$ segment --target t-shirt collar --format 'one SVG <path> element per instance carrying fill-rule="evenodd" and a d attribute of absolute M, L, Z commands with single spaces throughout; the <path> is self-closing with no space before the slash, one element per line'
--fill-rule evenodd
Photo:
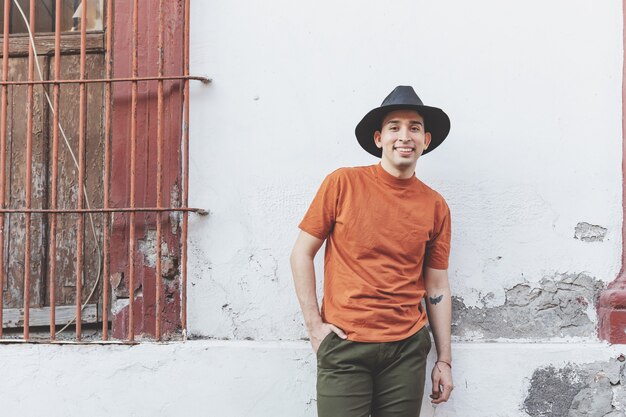
<path fill-rule="evenodd" d="M 410 177 L 405 179 L 401 179 L 394 176 L 389 173 L 382 167 L 381 163 L 377 163 L 375 167 L 376 176 L 385 183 L 395 187 L 404 187 L 408 186 L 417 181 L 417 179 L 414 175 Z"/>

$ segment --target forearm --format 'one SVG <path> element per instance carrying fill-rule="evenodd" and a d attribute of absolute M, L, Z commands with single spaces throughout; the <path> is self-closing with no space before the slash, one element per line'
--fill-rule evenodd
<path fill-rule="evenodd" d="M 446 362 L 449 366 L 442 363 L 435 363 L 432 373 L 432 388 L 431 403 L 438 404 L 445 402 L 449 399 L 453 386 L 452 372 L 451 337 L 451 293 L 448 280 L 447 270 L 441 270 L 429 268 L 425 268 L 424 276 L 424 280 L 426 292 L 426 303 L 430 325 L 434 337 L 437 353 L 437 361 Z"/>
<path fill-rule="evenodd" d="M 332 323 L 324 323 L 320 314 L 316 291 L 316 280 L 314 264 L 314 259 L 315 255 L 324 241 L 302 231 L 297 240 L 291 255 L 291 264 L 296 294 L 298 298 L 303 315 L 305 324 L 310 337 L 310 343 L 316 353 L 322 341 L 331 331 L 336 333 L 340 337 L 346 339 L 346 334 Z"/>
<path fill-rule="evenodd" d="M 434 337 L 437 353 L 438 360 L 444 361 L 450 364 L 452 359 L 451 354 L 451 300 L 449 288 L 440 288 L 430 291 L 427 297 L 428 315 L 431 328 Z M 441 297 L 441 300 L 435 304 L 431 299 L 431 294 L 433 294 L 433 299 L 437 301 L 437 297 Z"/>
<path fill-rule="evenodd" d="M 451 294 L 447 276 L 447 271 L 435 270 L 430 270 L 429 276 L 426 280 L 426 303 L 430 325 L 434 337 L 437 353 L 438 360 L 444 361 L 450 363 L 452 359 L 451 354 Z"/>
<path fill-rule="evenodd" d="M 302 311 L 305 324 L 309 332 L 312 327 L 322 322 L 316 291 L 316 279 L 313 258 L 308 255 L 294 252 L 291 257 L 291 266 L 296 294 Z"/>

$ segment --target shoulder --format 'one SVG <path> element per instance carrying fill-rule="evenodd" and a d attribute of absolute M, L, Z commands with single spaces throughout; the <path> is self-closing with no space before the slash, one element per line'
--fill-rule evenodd
<path fill-rule="evenodd" d="M 332 182 L 340 182 L 351 181 L 355 179 L 367 177 L 372 176 L 374 171 L 374 166 L 357 166 L 355 167 L 343 167 L 339 168 L 327 175 L 326 179 Z"/>
<path fill-rule="evenodd" d="M 444 197 L 438 192 L 418 179 L 419 186 L 425 194 L 429 200 L 431 200 L 436 210 L 440 212 L 449 212 L 449 208 L 447 203 Z"/>

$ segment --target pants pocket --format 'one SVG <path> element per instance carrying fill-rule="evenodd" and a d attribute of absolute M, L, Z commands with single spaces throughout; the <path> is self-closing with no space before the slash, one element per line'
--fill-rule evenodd
<path fill-rule="evenodd" d="M 326 335 L 320 344 L 317 351 L 316 356 L 319 358 L 323 352 L 323 350 L 331 339 L 334 337 L 332 336 L 336 334 L 335 333 L 331 331 L 328 335 Z"/>

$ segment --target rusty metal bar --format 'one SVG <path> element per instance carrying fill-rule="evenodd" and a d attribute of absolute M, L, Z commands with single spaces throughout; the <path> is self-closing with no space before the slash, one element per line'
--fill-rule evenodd
<path fill-rule="evenodd" d="M 32 201 L 31 197 L 32 189 L 32 153 L 33 131 L 33 115 L 34 85 L 28 85 L 27 96 L 27 121 L 26 144 L 26 158 L 25 165 L 26 169 L 25 200 L 25 207 L 30 210 Z M 23 334 L 24 340 L 29 340 L 30 296 L 30 268 L 31 230 L 31 213 L 25 213 L 25 234 L 24 257 L 24 327 Z M 28 66 L 28 80 L 34 80 L 34 61 L 35 59 L 32 44 L 29 43 Z M 35 16 L 36 0 L 30 0 L 30 9 L 29 24 L 34 38 L 36 29 L 35 23 Z"/>
<path fill-rule="evenodd" d="M 161 311 L 162 287 L 162 273 L 161 256 L 162 234 L 161 226 L 162 219 L 161 212 L 156 212 L 156 263 L 155 278 L 156 282 L 155 299 L 155 337 L 159 342 L 161 339 Z M 156 206 L 161 209 L 162 201 L 162 189 L 163 137 L 163 120 L 164 116 L 163 111 L 163 99 L 164 81 L 159 79 L 157 90 L 157 164 L 156 191 Z M 159 0 L 158 49 L 158 76 L 162 78 L 164 64 L 163 60 L 164 50 L 164 21 L 163 0 Z"/>
<path fill-rule="evenodd" d="M 129 316 L 128 323 L 128 341 L 134 341 L 134 264 L 135 228 L 135 212 L 131 210 L 129 222 L 129 237 L 128 266 L 129 272 L 128 276 L 129 288 L 129 303 L 128 312 Z M 130 189 L 130 208 L 135 208 L 136 168 L 137 123 L 137 82 L 133 80 L 131 91 L 131 134 Z M 138 0 L 133 0 L 133 21 L 132 25 L 133 29 L 132 38 L 132 77 L 138 77 Z"/>
<path fill-rule="evenodd" d="M 111 115 L 112 111 L 111 94 L 112 85 L 110 81 L 105 84 L 105 133 L 104 144 L 105 148 L 104 153 L 104 192 L 103 199 L 104 211 L 109 209 L 111 149 Z M 105 215 L 103 221 L 103 303 L 102 312 L 103 316 L 102 331 L 102 338 L 105 342 L 109 338 L 108 331 L 109 295 L 110 278 L 109 275 L 109 225 L 110 215 Z M 113 6 L 114 0 L 109 0 L 106 5 L 107 9 L 106 26 L 106 76 L 109 80 L 112 75 L 112 45 L 113 23 Z"/>
<path fill-rule="evenodd" d="M 80 83 L 79 90 L 79 148 L 78 153 L 79 173 L 78 184 L 77 207 L 78 210 L 82 209 L 84 204 L 85 172 L 85 144 L 86 140 L 85 136 L 86 130 L 86 87 L 85 83 Z M 82 337 L 82 296 L 84 233 L 85 229 L 84 224 L 84 214 L 78 215 L 77 224 L 76 271 L 76 297 L 76 340 L 80 341 Z M 87 14 L 88 2 L 83 0 L 81 11 L 81 21 L 80 25 L 81 31 L 80 62 L 80 79 L 85 79 L 86 67 L 86 40 Z"/>
<path fill-rule="evenodd" d="M 57 217 L 56 213 L 52 213 L 50 220 L 49 247 L 48 246 L 49 271 L 48 269 L 49 287 L 50 319 L 50 341 L 56 340 L 56 253 L 56 225 Z M 53 130 L 52 153 L 51 194 L 51 209 L 57 209 L 57 188 L 58 166 L 59 124 L 59 108 L 60 88 L 60 84 L 54 84 L 53 89 Z M 57 81 L 59 78 L 60 70 L 61 18 L 61 13 L 57 13 L 61 8 L 62 0 L 56 0 L 55 33 L 54 77 Z"/>
<path fill-rule="evenodd" d="M 200 81 L 205 84 L 210 83 L 212 80 L 208 78 L 199 76 L 188 76 L 157 76 L 135 77 L 108 78 L 94 79 L 84 79 L 60 80 L 40 80 L 6 81 L 1 81 L 0 86 L 7 85 L 7 86 L 26 85 L 38 85 L 61 84 L 85 84 L 104 83 L 127 82 L 162 81 L 190 80 L 195 81 Z"/>
<path fill-rule="evenodd" d="M 185 78 L 184 85 L 184 103 L 183 136 L 184 158 L 182 174 L 184 183 L 183 200 L 183 207 L 188 207 L 189 182 L 189 102 L 189 80 Z M 181 286 L 181 324 L 184 338 L 187 338 L 187 245 L 188 223 L 188 213 L 183 211 L 182 241 L 181 268 L 182 281 Z M 190 0 L 185 0 L 184 17 L 184 75 L 186 78 L 189 74 L 189 60 L 190 50 L 189 46 L 190 26 Z"/>
<path fill-rule="evenodd" d="M 8 116 L 8 86 L 4 85 L 2 88 L 0 100 L 1 101 L 0 108 L 0 208 L 4 208 L 5 204 L 6 178 L 6 159 Z M 0 339 L 3 335 L 3 312 L 4 306 L 3 297 L 3 293 L 5 277 L 4 249 L 4 234 L 5 216 L 3 213 L 0 217 Z M 3 59 L 2 82 L 8 81 L 9 61 L 8 55 L 9 43 L 9 33 L 11 1 L 4 1 L 4 29 L 3 52 Z"/>
<path fill-rule="evenodd" d="M 122 345 L 131 346 L 138 345 L 138 342 L 132 342 L 120 340 L 100 341 L 78 341 L 58 340 L 50 342 L 46 341 L 33 340 L 25 341 L 21 339 L 0 339 L 0 345 L 17 344 L 22 344 L 35 345 L 42 344 L 65 345 L 100 345 L 104 346 L 109 345 Z"/>
<path fill-rule="evenodd" d="M 175 208 L 169 207 L 167 208 L 145 207 L 133 208 L 109 208 L 75 209 L 0 209 L 0 213 L 18 213 L 22 214 L 27 213 L 47 213 L 70 214 L 104 213 L 149 212 L 193 212 L 203 216 L 209 214 L 206 210 L 198 208 Z"/>

